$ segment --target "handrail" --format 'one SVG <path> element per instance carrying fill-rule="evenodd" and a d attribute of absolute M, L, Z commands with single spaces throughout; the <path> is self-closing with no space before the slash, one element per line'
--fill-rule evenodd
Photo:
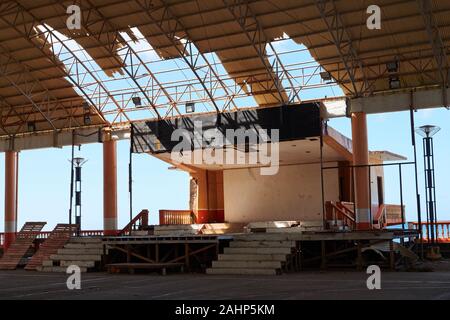
<path fill-rule="evenodd" d="M 334 222 L 336 226 L 337 224 L 338 219 L 343 221 L 344 225 L 348 226 L 350 229 L 354 229 L 356 224 L 356 220 L 354 217 L 354 212 L 345 206 L 351 203 L 342 203 L 338 202 L 328 201 L 327 203 L 326 201 L 327 213 L 327 219 L 335 221 Z"/>
<path fill-rule="evenodd" d="M 147 227 L 148 227 L 148 223 L 149 211 L 147 210 L 143 210 L 134 218 L 120 231 L 119 231 L 117 235 L 125 235 L 129 234 L 133 231 Z"/>
<path fill-rule="evenodd" d="M 422 238 L 424 242 L 430 242 L 430 227 L 434 226 L 435 230 L 436 239 L 438 243 L 450 243 L 450 221 L 441 221 L 437 222 L 432 222 L 434 223 L 426 222 L 422 222 Z M 410 222 L 409 225 L 417 230 L 419 227 L 419 222 Z"/>
<path fill-rule="evenodd" d="M 381 204 L 378 209 L 377 213 L 374 219 L 374 223 L 378 223 L 380 229 L 383 229 L 386 225 L 387 220 L 386 213 L 387 207 L 385 204 Z"/>
<path fill-rule="evenodd" d="M 84 230 L 80 231 L 79 236 L 84 237 L 101 236 L 105 235 L 103 230 Z M 28 233 L 31 234 L 36 235 L 36 239 L 40 239 L 40 240 L 44 239 L 48 239 L 52 233 L 51 231 L 43 231 L 39 232 L 32 232 Z M 0 247 L 3 247 L 4 243 L 4 233 L 0 233 Z M 78 234 L 77 233 L 76 230 L 73 234 L 74 236 Z M 18 233 L 17 231 L 16 236 Z"/>

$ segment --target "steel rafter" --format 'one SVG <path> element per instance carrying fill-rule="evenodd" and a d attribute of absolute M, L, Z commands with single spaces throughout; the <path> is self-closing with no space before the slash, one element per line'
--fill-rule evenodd
<path fill-rule="evenodd" d="M 444 89 L 448 86 L 449 70 L 449 64 L 446 52 L 446 47 L 443 41 L 433 14 L 432 3 L 430 0 L 417 0 L 418 5 L 426 28 L 426 31 L 429 37 L 429 41 L 432 48 L 434 59 L 437 65 L 439 73 L 440 80 Z M 447 101 L 444 103 L 447 104 Z"/>
<path fill-rule="evenodd" d="M 30 43 L 35 47 L 40 50 L 43 56 L 51 61 L 54 66 L 64 73 L 74 86 L 78 88 L 98 116 L 107 124 L 108 122 L 101 113 L 110 100 L 115 104 L 120 114 L 122 109 L 115 99 L 98 79 L 83 62 L 49 27 L 19 3 L 14 0 L 15 6 L 13 13 L 10 8 L 10 13 L 13 17 L 12 22 L 0 15 L 0 19 L 24 37 Z M 96 96 L 101 96 L 103 93 L 107 98 L 95 104 L 94 100 Z M 89 77 L 80 78 L 78 74 L 80 69 L 84 70 Z M 61 63 L 63 61 L 70 62 L 70 66 L 67 70 Z M 32 21 L 25 24 L 20 24 L 28 16 Z M 50 56 L 46 50 L 49 46 L 53 54 Z M 56 48 L 56 44 L 60 44 L 60 48 Z M 63 56 L 69 58 L 60 59 Z M 92 94 L 86 92 L 91 90 Z"/>
<path fill-rule="evenodd" d="M 137 53 L 122 36 L 116 27 L 94 6 L 90 0 L 85 1 L 89 5 L 87 17 L 81 27 L 90 34 L 94 34 L 90 27 L 95 24 L 99 23 L 102 25 L 101 30 L 109 29 L 110 30 L 99 34 L 94 37 L 101 46 L 102 44 L 100 36 L 106 34 L 110 44 L 110 45 L 107 49 L 110 53 L 112 58 L 119 64 L 138 88 L 160 120 L 161 116 L 153 99 L 149 97 L 148 90 L 149 86 L 154 87 L 155 85 L 160 88 L 163 95 L 167 98 L 170 108 L 166 113 L 166 115 L 174 109 L 180 114 L 177 108 L 176 103 L 168 93 L 145 63 Z M 140 66 L 146 70 L 148 80 L 146 80 L 147 84 L 145 88 L 141 85 L 137 79 Z M 120 53 L 125 50 L 123 62 L 118 58 L 115 53 Z M 57 0 L 54 0 L 54 4 L 59 5 L 63 8 L 65 8 L 63 4 Z M 135 68 L 134 61 L 138 62 L 139 66 Z M 123 48 L 119 48 L 118 43 L 125 46 Z M 101 20 L 94 21 L 95 17 L 96 18 Z"/>
<path fill-rule="evenodd" d="M 369 83 L 366 76 L 363 64 L 359 58 L 356 50 L 353 45 L 351 38 L 346 28 L 341 16 L 337 10 L 335 0 L 315 0 L 322 19 L 325 23 L 332 39 L 332 42 L 335 46 L 346 71 L 351 81 L 353 89 L 353 93 L 356 97 L 369 94 L 372 86 Z M 356 79 L 358 68 L 362 75 L 363 85 L 359 90 L 357 86 Z"/>
<path fill-rule="evenodd" d="M 268 40 L 263 29 L 259 23 L 255 15 L 252 11 L 247 0 L 222 0 L 224 4 L 232 15 L 250 42 L 252 47 L 253 47 L 267 72 L 267 73 L 276 89 L 281 103 L 289 103 L 285 98 L 285 93 L 280 80 L 275 74 L 273 69 L 268 60 L 267 55 L 266 46 L 269 41 Z M 282 67 L 283 65 L 277 56 L 277 59 Z M 275 50 L 274 53 L 276 55 Z"/>
<path fill-rule="evenodd" d="M 70 126 L 72 119 L 76 125 L 80 125 L 73 115 L 69 113 L 65 106 L 60 103 L 57 98 L 55 98 L 43 84 L 41 81 L 33 77 L 32 71 L 25 65 L 11 56 L 7 50 L 0 45 L 0 59 L 2 56 L 5 60 L 0 60 L 0 75 L 10 83 L 20 94 L 22 96 L 26 98 L 37 112 L 47 121 L 54 130 L 58 129 L 55 125 L 51 115 L 60 109 L 68 116 L 67 120 Z M 18 73 L 14 72 L 15 76 L 11 75 L 8 71 L 13 66 L 20 69 Z M 48 106 L 54 106 L 49 111 L 47 115 L 42 108 L 43 106 L 49 108 Z"/>
<path fill-rule="evenodd" d="M 186 29 L 179 19 L 173 14 L 168 5 L 164 2 L 162 2 L 162 7 L 156 9 L 150 1 L 134 0 L 142 9 L 148 18 L 157 26 L 161 33 L 163 33 L 177 51 L 179 55 L 189 67 L 203 88 L 209 98 L 209 102 L 213 105 L 215 111 L 219 113 L 229 109 L 232 103 L 236 109 L 233 99 L 225 85 L 206 57 L 195 45 L 191 39 L 189 33 L 185 32 L 185 36 L 181 39 L 176 37 L 176 30 L 186 30 Z M 225 92 L 227 96 L 227 101 L 222 108 L 219 107 L 214 96 L 213 90 L 215 90 L 219 88 Z M 208 88 L 204 81 L 209 77 L 212 78 L 216 81 L 215 87 Z M 162 18 L 159 20 L 152 15 L 157 11 L 162 11 Z M 165 30 L 164 26 L 171 23 L 164 23 L 164 21 L 168 22 L 173 21 L 176 25 L 170 26 L 170 30 Z M 207 69 L 204 78 L 200 76 L 199 71 L 203 69 Z M 182 51 L 180 48 L 180 43 L 183 47 Z M 199 65 L 202 60 L 203 66 Z M 194 53 L 194 48 L 196 49 L 197 53 Z M 183 44 L 181 40 L 186 41 Z"/>

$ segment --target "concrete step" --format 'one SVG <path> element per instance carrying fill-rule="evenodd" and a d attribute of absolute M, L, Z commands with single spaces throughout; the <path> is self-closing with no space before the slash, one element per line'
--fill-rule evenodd
<path fill-rule="evenodd" d="M 54 264 L 53 260 L 44 260 L 42 263 L 42 267 L 49 267 L 53 266 L 53 262 Z"/>
<path fill-rule="evenodd" d="M 67 243 L 64 247 L 64 248 L 71 249 L 101 249 L 103 248 L 103 244 L 92 244 L 74 243 Z"/>
<path fill-rule="evenodd" d="M 274 269 L 255 269 L 223 268 L 210 268 L 206 270 L 206 273 L 210 275 L 277 275 L 277 271 Z"/>
<path fill-rule="evenodd" d="M 90 238 L 74 237 L 69 240 L 69 243 L 74 244 L 74 243 L 81 244 L 98 244 L 102 243 L 102 239 L 98 237 L 96 238 Z"/>
<path fill-rule="evenodd" d="M 51 260 L 56 261 L 101 261 L 101 255 L 67 255 L 57 254 L 55 255 L 51 255 L 50 258 Z"/>
<path fill-rule="evenodd" d="M 101 247 L 100 249 L 96 248 L 61 248 L 63 249 L 58 249 L 57 254 L 64 255 L 101 255 L 103 254 L 103 250 Z"/>
<path fill-rule="evenodd" d="M 284 247 L 278 248 L 277 247 L 271 248 L 262 248 L 246 247 L 244 248 L 225 248 L 224 251 L 225 254 L 290 254 L 292 250 L 292 249 L 288 247 Z"/>
<path fill-rule="evenodd" d="M 297 221 L 268 221 L 266 222 L 252 222 L 247 225 L 248 230 L 249 229 L 258 229 L 277 228 L 289 228 L 294 225 L 297 225 L 301 222 Z"/>
<path fill-rule="evenodd" d="M 270 233 L 272 234 L 266 233 L 254 233 L 250 234 L 245 234 L 237 235 L 233 236 L 234 240 L 237 241 L 293 241 L 299 238 L 297 233 Z M 284 229 L 287 230 L 293 229 L 295 228 L 291 228 L 289 229 Z"/>
<path fill-rule="evenodd" d="M 281 269 L 282 266 L 280 261 L 242 261 L 236 260 L 238 261 L 213 261 L 212 267 L 215 268 L 222 268 L 253 269 Z"/>
<path fill-rule="evenodd" d="M 66 268 L 72 265 L 75 265 L 81 268 L 81 267 L 86 268 L 93 268 L 96 266 L 96 262 L 94 261 L 68 261 L 64 260 L 66 261 L 60 261 L 60 266 L 62 267 L 66 267 Z"/>
<path fill-rule="evenodd" d="M 67 267 L 54 267 L 56 266 L 49 267 L 39 266 L 37 269 L 37 271 L 41 272 L 58 273 L 66 273 L 67 271 Z M 86 273 L 87 272 L 87 268 L 81 267 L 80 266 L 80 270 L 82 273 Z"/>
<path fill-rule="evenodd" d="M 197 231 L 203 228 L 205 226 L 202 224 L 194 224 L 190 225 L 163 225 L 155 226 L 154 229 L 156 231 L 160 231 L 179 230 L 197 230 Z"/>
<path fill-rule="evenodd" d="M 235 248 L 244 247 L 248 248 L 253 247 L 266 247 L 264 248 L 271 247 L 283 247 L 292 248 L 296 246 L 296 242 L 294 241 L 232 241 L 229 246 Z"/>
<path fill-rule="evenodd" d="M 154 233 L 155 236 L 179 236 L 192 235 L 196 235 L 198 234 L 198 230 L 163 230 L 165 231 L 159 230 L 160 231 L 155 230 Z"/>
<path fill-rule="evenodd" d="M 217 257 L 219 261 L 240 261 L 244 260 L 249 261 L 281 261 L 285 262 L 287 259 L 287 255 L 285 254 L 245 254 L 247 255 L 239 254 L 221 254 Z"/>

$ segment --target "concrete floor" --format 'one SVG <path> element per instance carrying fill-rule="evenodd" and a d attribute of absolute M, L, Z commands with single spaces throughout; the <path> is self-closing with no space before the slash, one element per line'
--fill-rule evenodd
<path fill-rule="evenodd" d="M 367 275 L 363 273 L 351 272 L 301 273 L 270 277 L 254 276 L 169 275 L 164 277 L 156 274 L 144 275 L 111 275 L 102 273 L 92 274 L 86 274 L 82 276 L 82 289 L 77 291 L 69 291 L 66 286 L 67 275 L 63 274 L 45 274 L 33 272 L 17 271 L 1 271 L 0 276 L 0 299 L 146 299 L 264 299 L 389 299 L 450 299 L 450 272 L 434 272 L 402 273 L 382 272 L 382 289 L 377 291 L 369 291 L 366 286 Z"/>

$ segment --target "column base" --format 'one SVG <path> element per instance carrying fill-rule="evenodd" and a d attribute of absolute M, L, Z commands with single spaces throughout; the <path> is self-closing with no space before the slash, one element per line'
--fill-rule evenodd
<path fill-rule="evenodd" d="M 223 223 L 224 221 L 224 210 L 222 209 L 213 209 L 209 210 L 198 210 L 197 215 L 197 223 Z"/>

